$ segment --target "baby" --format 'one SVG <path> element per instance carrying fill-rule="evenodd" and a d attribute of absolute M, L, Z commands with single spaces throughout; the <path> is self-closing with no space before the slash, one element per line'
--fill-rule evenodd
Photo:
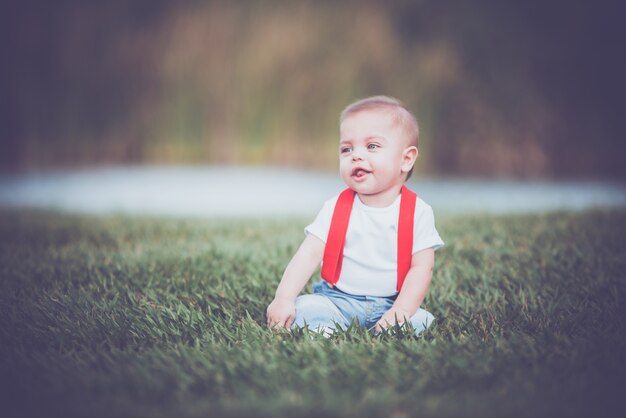
<path fill-rule="evenodd" d="M 306 237 L 286 268 L 273 300 L 267 309 L 267 324 L 270 328 L 283 327 L 289 329 L 306 326 L 327 336 L 335 332 L 337 324 L 345 328 L 354 322 L 372 331 L 379 332 L 388 326 L 409 321 L 419 335 L 435 318 L 420 306 L 430 286 L 434 261 L 434 251 L 444 245 L 435 227 L 432 209 L 405 186 L 418 155 L 418 125 L 413 115 L 397 100 L 386 96 L 375 96 L 352 103 L 341 113 L 339 152 L 340 174 L 348 189 L 326 202 L 312 224 L 305 228 Z M 297 296 L 322 262 L 322 280 L 314 285 L 314 294 Z"/>

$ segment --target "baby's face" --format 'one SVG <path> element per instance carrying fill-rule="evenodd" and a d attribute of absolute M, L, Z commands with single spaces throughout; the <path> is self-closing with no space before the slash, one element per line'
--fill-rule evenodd
<path fill-rule="evenodd" d="M 403 184 L 406 174 L 412 166 L 417 152 L 416 148 L 411 145 L 401 126 L 394 124 L 391 116 L 384 112 L 376 110 L 362 111 L 347 117 L 340 126 L 340 142 L 339 146 L 340 162 L 340 173 L 345 183 L 360 195 L 377 195 L 398 188 Z M 406 154 L 412 147 L 415 151 L 413 158 L 406 159 Z"/>

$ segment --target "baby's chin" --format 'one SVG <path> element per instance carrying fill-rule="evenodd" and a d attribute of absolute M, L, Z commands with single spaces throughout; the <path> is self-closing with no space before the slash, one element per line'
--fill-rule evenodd
<path fill-rule="evenodd" d="M 352 182 L 346 183 L 348 187 L 360 195 L 365 195 L 367 196 L 377 194 L 378 192 L 374 186 L 365 182 L 360 182 L 350 181 Z"/>

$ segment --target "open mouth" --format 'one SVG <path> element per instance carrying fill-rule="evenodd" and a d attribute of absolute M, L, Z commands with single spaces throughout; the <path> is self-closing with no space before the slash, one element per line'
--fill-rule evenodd
<path fill-rule="evenodd" d="M 351 173 L 351 176 L 358 180 L 363 179 L 366 175 L 370 173 L 370 171 L 364 169 L 359 167 L 355 168 L 354 168 Z"/>

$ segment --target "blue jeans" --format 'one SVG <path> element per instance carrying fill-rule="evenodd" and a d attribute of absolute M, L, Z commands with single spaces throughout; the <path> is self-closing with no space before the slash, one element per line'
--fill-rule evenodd
<path fill-rule="evenodd" d="M 371 331 L 375 331 L 375 325 L 385 312 L 391 308 L 395 300 L 396 296 L 388 297 L 362 296 L 349 294 L 329 285 L 326 281 L 323 280 L 313 285 L 314 294 L 300 295 L 296 300 L 296 316 L 292 328 L 301 328 L 308 324 L 309 329 L 319 332 L 327 336 L 334 332 L 337 324 L 346 329 L 353 321 Z M 418 336 L 423 331 L 433 322 L 434 318 L 432 314 L 421 308 L 409 319 Z"/>

